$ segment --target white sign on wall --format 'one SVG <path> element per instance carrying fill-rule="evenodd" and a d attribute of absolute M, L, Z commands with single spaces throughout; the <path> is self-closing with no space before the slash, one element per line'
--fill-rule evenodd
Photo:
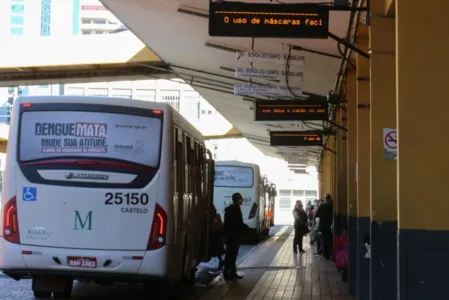
<path fill-rule="evenodd" d="M 302 147 L 277 147 L 276 149 L 277 153 L 295 153 L 300 154 L 307 153 L 308 151 L 306 148 Z"/>
<path fill-rule="evenodd" d="M 384 159 L 389 160 L 396 160 L 397 158 L 397 140 L 398 142 L 397 135 L 397 129 L 385 128 L 383 130 L 383 137 L 384 155 Z"/>
<path fill-rule="evenodd" d="M 299 66 L 303 67 L 305 64 L 305 56 L 293 55 L 288 56 L 287 54 L 271 53 L 255 51 L 243 51 L 245 52 L 238 51 L 236 54 L 236 59 L 242 61 L 264 61 L 275 62 L 285 64 L 288 57 L 291 65 Z"/>
<path fill-rule="evenodd" d="M 270 80 L 274 80 L 285 79 L 286 75 L 286 71 L 255 68 L 235 68 L 235 78 L 258 78 Z M 299 81 L 304 81 L 304 72 L 297 72 L 289 71 L 288 74 L 289 78 L 294 76 L 296 81 L 301 80 Z"/>
<path fill-rule="evenodd" d="M 280 97 L 290 97 L 301 96 L 303 91 L 301 87 L 291 87 L 290 90 L 286 87 L 270 85 L 259 85 L 241 84 L 237 83 L 239 84 L 234 84 L 234 94 L 238 95 L 251 96 L 257 96 Z M 292 90 L 294 94 L 289 91 Z"/>

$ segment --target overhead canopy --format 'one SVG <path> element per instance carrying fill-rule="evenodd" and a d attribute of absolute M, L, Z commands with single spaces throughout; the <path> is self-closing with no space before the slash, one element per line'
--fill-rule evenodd
<path fill-rule="evenodd" d="M 164 66 L 160 59 L 129 31 L 108 35 L 87 35 L 60 37 L 32 37 L 10 36 L 2 38 L 2 46 L 0 50 L 0 86 L 32 85 L 54 83 L 68 83 L 84 81 L 90 81 L 144 79 L 148 79 L 148 75 L 166 73 L 162 71 L 142 66 L 142 64 L 159 67 Z"/>
<path fill-rule="evenodd" d="M 250 67 L 249 62 L 237 61 L 235 52 L 239 50 L 246 51 L 252 50 L 273 53 L 288 54 L 290 44 L 315 51 L 327 53 L 332 55 L 322 55 L 306 51 L 293 51 L 292 55 L 305 55 L 305 66 L 301 69 L 305 76 L 302 85 L 305 95 L 316 95 L 325 96 L 334 88 L 341 64 L 340 54 L 334 39 L 273 39 L 259 38 L 255 39 L 247 38 L 235 38 L 209 37 L 208 29 L 209 0 L 102 0 L 103 4 L 109 9 L 175 72 L 188 83 L 189 83 L 251 142 L 265 154 L 277 157 L 276 148 L 269 146 L 269 130 L 276 128 L 293 128 L 297 130 L 307 130 L 322 125 L 322 122 L 304 124 L 300 122 L 290 125 L 280 125 L 275 123 L 267 125 L 254 122 L 253 102 L 247 97 L 233 95 L 233 84 L 239 82 L 234 76 L 233 70 L 238 67 Z M 346 37 L 349 25 L 350 11 L 330 11 L 329 31 L 341 38 Z M 290 154 L 290 158 L 299 156 L 311 159 L 308 164 L 315 165 L 321 153 L 321 147 L 309 147 L 310 151 Z M 253 66 L 257 68 L 271 69 L 276 68 L 271 62 L 257 61 Z M 289 3 L 296 3 L 305 1 L 282 0 L 276 2 Z M 307 0 L 307 2 L 322 2 L 322 0 Z M 299 70 L 292 65 L 291 71 Z"/>

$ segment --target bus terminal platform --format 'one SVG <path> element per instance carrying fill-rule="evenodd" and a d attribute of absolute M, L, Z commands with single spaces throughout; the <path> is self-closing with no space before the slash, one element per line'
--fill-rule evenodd
<path fill-rule="evenodd" d="M 304 239 L 305 254 L 294 254 L 292 250 L 293 236 L 293 226 L 283 226 L 279 231 L 246 255 L 238 266 L 238 272 L 245 276 L 242 280 L 228 282 L 220 275 L 214 281 L 212 289 L 200 299 L 205 300 L 245 300 L 275 299 L 322 300 L 345 300 L 356 299 L 349 296 L 347 284 L 343 282 L 334 262 L 325 260 L 324 258 L 315 256 L 315 249 L 310 248 L 308 237 Z"/>
<path fill-rule="evenodd" d="M 207 283 L 200 277 L 195 286 L 185 290 L 183 299 L 190 300 L 232 300 L 247 299 L 252 300 L 261 299 L 336 300 L 351 300 L 355 298 L 349 296 L 348 285 L 341 280 L 341 275 L 337 270 L 334 262 L 328 261 L 323 258 L 315 256 L 315 249 L 310 248 L 308 238 L 304 239 L 305 254 L 294 254 L 292 250 L 293 237 L 293 226 L 274 226 L 271 236 L 255 246 L 242 245 L 238 262 L 238 272 L 244 276 L 242 280 L 228 282 L 224 280 L 221 273 L 215 272 L 216 277 Z M 145 297 L 139 284 L 118 284 L 110 286 L 101 286 L 76 282 L 74 288 L 71 299 L 82 300 L 105 300 L 126 299 L 133 300 L 154 299 Z M 0 300 L 30 300 L 34 299 L 31 289 L 31 280 L 15 281 L 4 276 L 0 276 Z M 157 299 L 166 299 L 161 294 Z M 199 273 L 204 272 L 200 267 Z"/>

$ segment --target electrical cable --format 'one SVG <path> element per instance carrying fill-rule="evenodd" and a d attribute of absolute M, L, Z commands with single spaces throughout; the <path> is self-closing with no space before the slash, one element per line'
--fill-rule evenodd
<path fill-rule="evenodd" d="M 354 68 L 356 68 L 356 67 L 344 54 L 343 50 L 341 49 L 341 45 L 342 45 L 339 41 L 337 44 L 337 48 L 342 58 L 349 64 Z"/>
<path fill-rule="evenodd" d="M 320 127 L 312 127 L 312 125 L 316 126 L 320 126 L 321 125 L 311 124 L 310 124 L 306 121 L 302 121 L 302 124 L 306 127 L 312 130 L 321 130 L 324 128 Z"/>
<path fill-rule="evenodd" d="M 290 92 L 294 99 L 297 99 L 301 100 L 305 98 L 295 94 L 295 92 L 291 89 L 289 81 L 290 60 L 291 58 L 292 47 L 290 44 L 287 57 L 285 65 L 285 73 L 286 85 L 289 92 Z"/>

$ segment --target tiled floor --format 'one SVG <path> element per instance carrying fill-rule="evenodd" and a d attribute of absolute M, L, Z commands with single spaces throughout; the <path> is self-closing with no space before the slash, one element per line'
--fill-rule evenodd
<path fill-rule="evenodd" d="M 293 232 L 291 227 L 284 227 L 278 233 L 255 249 L 255 251 L 249 254 L 238 267 L 239 271 L 245 275 L 244 279 L 237 282 L 228 283 L 219 277 L 214 288 L 206 295 L 202 299 L 206 300 L 219 299 L 225 300 L 229 299 L 246 299 L 250 300 L 273 299 L 326 300 L 350 300 L 355 299 L 348 295 L 347 284 L 342 282 L 340 273 L 335 269 L 335 264 L 316 256 L 305 238 L 304 243 L 306 253 L 302 255 L 292 253 Z"/>

